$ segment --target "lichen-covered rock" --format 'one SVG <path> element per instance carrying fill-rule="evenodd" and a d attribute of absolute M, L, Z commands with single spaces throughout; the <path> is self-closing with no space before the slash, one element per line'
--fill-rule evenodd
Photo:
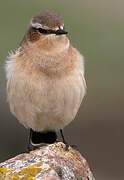
<path fill-rule="evenodd" d="M 92 174 L 86 161 L 81 155 L 79 152 L 70 147 L 68 151 L 65 149 L 65 145 L 63 143 L 59 142 L 60 143 L 57 143 L 41 147 L 39 149 L 32 151 L 28 153 L 21 154 L 0 164 L 0 180 L 95 180 Z"/>

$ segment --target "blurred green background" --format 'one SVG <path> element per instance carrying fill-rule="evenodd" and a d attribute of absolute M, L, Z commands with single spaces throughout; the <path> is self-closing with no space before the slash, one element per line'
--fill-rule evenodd
<path fill-rule="evenodd" d="M 97 180 L 124 180 L 124 173 L 123 169 L 124 165 L 124 113 L 123 109 L 124 105 L 124 94 L 123 96 L 124 88 L 124 1 L 120 0 L 78 0 L 74 1 L 70 0 L 23 0 L 19 1 L 17 0 L 1 0 L 0 3 L 0 123 L 0 161 L 2 161 L 24 151 L 26 147 L 28 131 L 22 127 L 10 113 L 8 105 L 6 101 L 4 64 L 8 52 L 17 47 L 25 32 L 28 24 L 32 16 L 45 9 L 52 10 L 59 13 L 65 21 L 65 25 L 72 43 L 76 47 L 78 48 L 85 58 L 86 74 L 87 84 L 88 88 L 87 95 L 84 100 L 75 121 L 65 129 L 65 134 L 70 144 L 77 144 L 82 154 L 86 157 Z"/>

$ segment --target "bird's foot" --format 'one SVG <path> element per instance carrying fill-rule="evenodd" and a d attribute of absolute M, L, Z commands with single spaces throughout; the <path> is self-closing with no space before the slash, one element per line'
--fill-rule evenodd
<path fill-rule="evenodd" d="M 62 143 L 62 147 L 65 151 L 69 151 L 69 147 L 71 146 L 67 143 L 68 142 L 62 141 L 63 145 Z M 59 140 L 59 142 L 60 142 L 60 141 Z"/>
<path fill-rule="evenodd" d="M 62 129 L 60 129 L 60 133 L 64 144 L 65 144 L 65 151 L 69 151 L 69 145 L 66 141 L 64 137 L 64 135 Z"/>
<path fill-rule="evenodd" d="M 47 145 L 44 143 L 40 143 L 42 144 L 34 145 L 32 144 L 28 145 L 27 150 L 26 152 L 29 153 L 29 152 L 37 149 L 41 147 Z"/>
<path fill-rule="evenodd" d="M 26 153 L 31 153 L 29 152 L 33 150 L 33 148 L 31 144 L 30 144 L 29 144 L 26 149 Z"/>
<path fill-rule="evenodd" d="M 70 146 L 67 142 L 63 144 L 65 144 L 65 151 L 69 151 L 69 148 Z"/>

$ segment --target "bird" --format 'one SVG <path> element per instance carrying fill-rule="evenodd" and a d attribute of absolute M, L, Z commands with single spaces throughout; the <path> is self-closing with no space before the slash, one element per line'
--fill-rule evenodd
<path fill-rule="evenodd" d="M 16 49 L 9 53 L 7 58 L 5 67 L 7 83 L 6 87 L 7 91 L 7 99 L 11 112 L 22 125 L 30 131 L 29 136 L 28 148 L 32 146 L 37 147 L 43 143 L 54 143 L 57 139 L 57 132 L 60 131 L 64 144 L 68 144 L 64 137 L 63 133 L 63 129 L 74 120 L 83 99 L 86 93 L 86 86 L 84 64 L 84 58 L 82 54 L 72 45 L 68 36 L 68 32 L 66 31 L 63 19 L 55 12 L 46 10 L 32 17 L 25 34 L 21 42 Z"/>

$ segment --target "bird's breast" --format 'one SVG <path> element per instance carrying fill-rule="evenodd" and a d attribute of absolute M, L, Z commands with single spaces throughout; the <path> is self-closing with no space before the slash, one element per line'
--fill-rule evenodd
<path fill-rule="evenodd" d="M 74 118 L 80 106 L 82 100 L 85 94 L 86 89 L 84 75 L 82 64 L 82 62 L 75 67 L 71 72 L 63 76 L 58 77 L 52 76 L 52 77 L 43 73 L 39 74 L 33 73 L 31 70 L 27 73 L 24 69 L 20 70 L 16 67 L 13 60 L 13 64 L 12 62 L 8 64 L 8 68 L 9 72 L 7 87 L 7 93 L 11 111 L 16 117 L 24 126 L 29 127 L 37 131 L 52 129 L 58 129 L 62 128 L 71 122 Z"/>

